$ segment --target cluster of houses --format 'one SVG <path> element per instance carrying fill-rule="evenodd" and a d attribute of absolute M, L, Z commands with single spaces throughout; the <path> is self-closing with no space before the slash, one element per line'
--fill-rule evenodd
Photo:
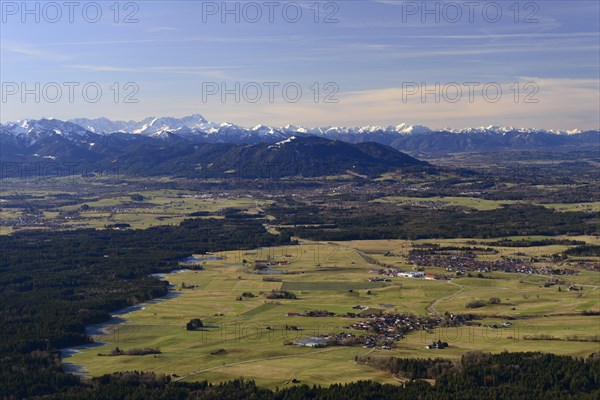
<path fill-rule="evenodd" d="M 395 339 L 386 336 L 366 335 L 360 335 L 342 332 L 337 334 L 303 338 L 295 340 L 293 343 L 297 345 L 311 347 L 324 347 L 332 345 L 347 346 L 361 346 L 367 348 L 379 347 L 385 350 L 391 350 Z"/>
<path fill-rule="evenodd" d="M 377 277 L 372 277 L 367 280 L 370 282 L 391 282 L 391 279 L 382 277 L 375 276 Z"/>
<path fill-rule="evenodd" d="M 480 273 L 497 271 L 499 272 L 529 274 L 548 275 L 578 275 L 579 271 L 568 269 L 556 269 L 548 266 L 536 267 L 526 263 L 519 259 L 504 257 L 498 260 L 492 261 L 486 261 L 478 260 L 474 255 L 470 254 L 465 255 L 445 256 L 425 254 L 413 254 L 408 258 L 414 265 L 421 266 L 440 267 L 444 268 L 448 271 L 461 275 L 470 272 L 476 272 Z"/>
<path fill-rule="evenodd" d="M 345 327 L 347 329 L 360 330 L 369 332 L 375 334 L 373 339 L 376 341 L 382 338 L 392 339 L 392 341 L 399 340 L 407 333 L 417 330 L 425 330 L 429 331 L 438 326 L 459 326 L 468 323 L 472 318 L 471 316 L 454 314 L 450 313 L 446 315 L 432 316 L 423 316 L 407 314 L 363 314 L 359 316 L 368 318 L 370 319 L 364 321 L 358 322 Z M 348 313 L 346 317 L 359 317 L 356 314 Z"/>
<path fill-rule="evenodd" d="M 345 332 L 329 335 L 324 335 L 297 339 L 293 343 L 298 345 L 312 347 L 323 347 L 331 345 L 350 346 L 362 346 L 366 348 L 372 348 L 391 349 L 395 342 L 403 339 L 409 332 L 422 330 L 429 332 L 438 326 L 451 327 L 465 325 L 480 325 L 472 321 L 473 316 L 448 313 L 444 315 L 432 316 L 424 316 L 408 314 L 387 314 L 363 312 L 359 314 L 347 313 L 344 317 L 355 318 L 365 318 L 365 320 L 343 327 L 349 330 L 364 331 L 363 335 Z M 448 346 L 446 342 L 434 343 L 427 348 L 441 349 Z M 352 309 L 366 311 L 368 307 L 357 305 Z M 307 315 L 307 313 L 296 315 Z"/>
<path fill-rule="evenodd" d="M 59 225 L 57 224 L 52 224 L 51 220 L 47 220 L 43 214 L 34 214 L 30 215 L 20 215 L 13 218 L 0 218 L 0 226 L 6 226 L 13 227 L 13 229 L 32 227 L 39 226 L 50 226 L 53 228 L 58 229 Z"/>
<path fill-rule="evenodd" d="M 555 268 L 548 266 L 543 266 L 538 269 L 538 273 L 542 275 L 555 275 L 576 276 L 581 275 L 581 272 L 577 270 L 566 268 L 560 268 L 562 269 Z"/>
<path fill-rule="evenodd" d="M 311 347 L 323 347 L 331 345 L 352 346 L 361 346 L 367 348 L 378 348 L 390 350 L 395 342 L 403 339 L 407 333 L 417 330 L 425 330 L 429 331 L 438 326 L 456 326 L 468 324 L 472 317 L 468 316 L 451 314 L 436 317 L 398 314 L 368 314 L 360 316 L 370 320 L 358 322 L 345 327 L 345 329 L 364 331 L 366 334 L 357 334 L 342 332 L 336 334 L 305 338 L 294 340 L 294 344 Z M 434 342 L 430 348 L 440 349 L 449 346 L 444 342 L 438 343 Z M 345 317 L 358 317 L 357 315 L 350 313 Z"/>

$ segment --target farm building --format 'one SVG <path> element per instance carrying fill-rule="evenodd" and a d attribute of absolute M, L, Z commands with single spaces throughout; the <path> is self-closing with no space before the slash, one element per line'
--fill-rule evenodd
<path fill-rule="evenodd" d="M 305 338 L 294 340 L 294 344 L 310 347 L 323 347 L 327 345 L 327 339 L 326 339 L 322 337 L 309 337 Z"/>

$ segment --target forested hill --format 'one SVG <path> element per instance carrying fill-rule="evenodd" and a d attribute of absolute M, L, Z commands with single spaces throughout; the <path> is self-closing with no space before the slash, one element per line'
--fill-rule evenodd
<path fill-rule="evenodd" d="M 167 140 L 128 134 L 118 134 L 107 136 L 98 135 L 88 132 L 77 140 L 54 133 L 43 134 L 35 140 L 18 140 L 11 136 L 4 135 L 0 134 L 0 152 L 4 165 L 0 172 L 3 177 L 14 177 L 39 174 L 41 170 L 56 175 L 73 174 L 101 174 L 118 169 L 120 175 L 169 176 L 195 178 L 214 178 L 235 177 L 243 179 L 299 177 L 314 177 L 350 174 L 376 176 L 386 172 L 403 169 L 430 170 L 430 165 L 385 145 L 376 143 L 360 143 L 356 144 L 316 137 L 291 137 L 276 143 L 264 142 L 250 145 L 230 143 L 194 143 L 174 136 Z"/>

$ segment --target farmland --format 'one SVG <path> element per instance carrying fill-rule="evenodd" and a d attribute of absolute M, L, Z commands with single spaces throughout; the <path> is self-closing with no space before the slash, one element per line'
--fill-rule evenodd
<path fill-rule="evenodd" d="M 85 373 L 95 376 L 115 371 L 144 369 L 173 375 L 173 379 L 188 381 L 205 380 L 219 382 L 241 377 L 254 379 L 258 384 L 273 388 L 294 378 L 306 383 L 348 382 L 366 378 L 381 382 L 397 382 L 396 378 L 362 364 L 356 364 L 353 359 L 367 354 L 372 357 L 442 357 L 457 359 L 468 351 L 479 350 L 492 352 L 537 350 L 582 357 L 599 350 L 597 316 L 587 314 L 600 311 L 598 271 L 582 271 L 582 275 L 562 278 L 567 282 L 559 286 L 543 287 L 548 277 L 543 276 L 495 272 L 484 277 L 454 277 L 450 280 L 430 280 L 393 277 L 390 282 L 368 282 L 377 266 L 367 262 L 368 256 L 408 271 L 414 268 L 407 262 L 407 254 L 418 242 L 381 240 L 330 243 L 302 241 L 299 245 L 214 253 L 216 260 L 201 261 L 202 270 L 187 270 L 165 275 L 177 296 L 167 300 L 143 304 L 142 309 L 123 315 L 124 323 L 109 327 L 107 333 L 95 338 L 104 345 L 85 349 L 65 361 L 83 366 Z M 374 348 L 335 346 L 318 349 L 289 344 L 295 339 L 344 332 L 362 334 L 345 328 L 358 319 L 343 317 L 357 305 L 367 307 L 370 312 L 426 315 L 452 313 L 477 315 L 477 324 L 473 326 L 439 327 L 429 331 L 415 331 L 396 343 L 390 351 Z M 97 353 L 107 353 L 116 347 L 125 349 L 149 347 L 160 348 L 161 354 L 144 356 L 98 357 Z M 267 260 L 281 264 L 273 267 L 286 272 L 269 275 L 259 274 L 254 270 L 255 260 Z M 495 258 L 518 250 L 525 257 L 540 253 L 539 248 L 499 248 Z M 265 297 L 273 290 L 292 291 L 298 298 L 270 300 Z M 186 332 L 185 324 L 192 318 L 201 318 L 206 329 Z M 427 350 L 424 346 L 440 338 L 451 345 L 445 350 Z M 310 310 L 326 310 L 337 315 L 314 318 L 298 315 Z M 441 245 L 465 244 L 469 239 L 428 241 Z M 483 300 L 487 305 L 469 310 L 464 306 L 471 300 Z M 440 268 L 425 268 L 425 272 L 443 274 Z M 583 241 L 597 243 L 597 237 L 579 237 Z M 501 300 L 497 305 L 486 303 L 493 296 Z M 492 328 L 508 320 L 512 323 L 508 327 Z M 576 292 L 566 289 L 572 283 L 578 286 Z M 563 247 L 549 247 L 545 252 L 558 251 Z M 563 261 L 560 268 L 576 261 L 572 259 Z M 255 297 L 238 297 L 248 291 Z"/>
<path fill-rule="evenodd" d="M 5 199 L 0 204 L 0 234 L 9 234 L 15 231 L 38 229 L 68 230 L 92 228 L 97 229 L 123 224 L 133 229 L 144 229 L 155 226 L 168 225 L 176 225 L 194 213 L 201 214 L 199 218 L 205 217 L 222 218 L 219 213 L 228 208 L 243 210 L 249 213 L 257 213 L 261 208 L 271 203 L 267 200 L 256 199 L 246 195 L 221 193 L 217 194 L 192 192 L 187 190 L 152 190 L 139 185 L 139 190 L 110 185 L 112 190 L 101 189 L 94 181 L 87 180 L 77 184 L 65 185 L 61 191 L 54 189 L 55 182 L 45 190 L 41 190 L 38 185 L 34 191 L 20 188 L 12 190 L 9 184 L 2 194 Z"/>

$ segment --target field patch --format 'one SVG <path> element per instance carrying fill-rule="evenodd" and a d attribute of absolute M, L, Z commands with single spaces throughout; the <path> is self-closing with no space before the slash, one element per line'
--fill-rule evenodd
<path fill-rule="evenodd" d="M 261 305 L 260 305 L 255 308 L 241 314 L 241 316 L 248 317 L 253 317 L 267 311 L 270 311 L 279 306 L 276 304 L 270 303 L 266 303 Z"/>

